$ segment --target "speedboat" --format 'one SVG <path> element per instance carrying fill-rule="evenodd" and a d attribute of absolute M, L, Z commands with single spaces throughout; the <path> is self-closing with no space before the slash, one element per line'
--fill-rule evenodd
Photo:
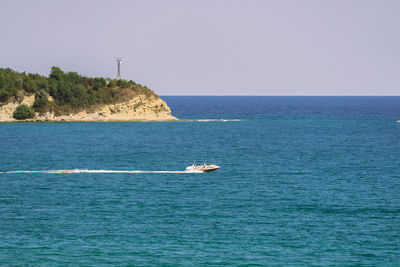
<path fill-rule="evenodd" d="M 217 170 L 221 167 L 213 164 L 208 164 L 204 163 L 203 165 L 196 165 L 194 162 L 193 165 L 187 167 L 185 171 L 190 172 L 209 172 Z"/>

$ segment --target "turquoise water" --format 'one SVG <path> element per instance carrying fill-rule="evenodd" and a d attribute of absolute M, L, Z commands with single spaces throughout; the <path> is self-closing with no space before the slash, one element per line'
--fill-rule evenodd
<path fill-rule="evenodd" d="M 371 265 L 400 266 L 400 122 L 400 97 L 164 97 L 175 115 L 187 120 L 179 122 L 125 123 L 0 123 L 0 246 L 0 265 L 30 264 L 35 265 L 221 265 Z M 202 174 L 181 172 L 194 161 L 216 163 L 222 168 L 215 172 Z M 164 171 L 159 173 L 139 171 Z"/>

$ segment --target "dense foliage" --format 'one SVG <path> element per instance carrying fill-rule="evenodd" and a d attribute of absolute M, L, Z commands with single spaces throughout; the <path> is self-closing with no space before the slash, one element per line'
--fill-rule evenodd
<path fill-rule="evenodd" d="M 52 67 L 49 77 L 45 77 L 38 74 L 31 74 L 21 73 L 8 69 L 0 69 L 0 103 L 13 99 L 17 99 L 24 95 L 30 95 L 35 92 L 35 101 L 33 107 L 35 111 L 40 112 L 51 111 L 64 114 L 73 112 L 93 106 L 97 104 L 109 104 L 123 101 L 137 94 L 154 95 L 152 91 L 146 87 L 132 81 L 98 78 L 91 78 L 82 76 L 75 72 L 64 72 L 58 67 Z"/>
<path fill-rule="evenodd" d="M 13 114 L 13 117 L 18 120 L 30 119 L 34 117 L 34 112 L 33 108 L 30 107 L 24 104 L 22 104 L 17 107 Z"/>

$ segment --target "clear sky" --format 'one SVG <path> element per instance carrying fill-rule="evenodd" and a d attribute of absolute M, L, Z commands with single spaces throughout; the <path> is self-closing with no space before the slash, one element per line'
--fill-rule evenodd
<path fill-rule="evenodd" d="M 0 67 L 48 75 L 51 66 L 58 66 L 67 71 L 75 71 L 86 76 L 115 77 L 117 68 L 115 57 L 123 57 L 121 72 L 123 78 L 147 85 L 160 95 L 400 95 L 400 0 L 192 0 L 127 0 L 97 1 L 83 0 L 0 0 Z"/>

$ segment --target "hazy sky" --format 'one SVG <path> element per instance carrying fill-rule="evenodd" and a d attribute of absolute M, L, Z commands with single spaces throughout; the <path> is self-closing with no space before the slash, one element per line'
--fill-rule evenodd
<path fill-rule="evenodd" d="M 58 66 L 67 71 L 75 71 L 86 76 L 116 77 L 116 56 L 124 57 L 121 69 L 123 78 L 147 85 L 160 95 L 400 95 L 400 0 L 240 0 L 176 0 L 108 1 L 70 0 L 66 1 L 48 0 L 37 1 L 0 0 L 0 68 L 9 67 L 17 70 L 48 75 L 51 66 Z"/>

